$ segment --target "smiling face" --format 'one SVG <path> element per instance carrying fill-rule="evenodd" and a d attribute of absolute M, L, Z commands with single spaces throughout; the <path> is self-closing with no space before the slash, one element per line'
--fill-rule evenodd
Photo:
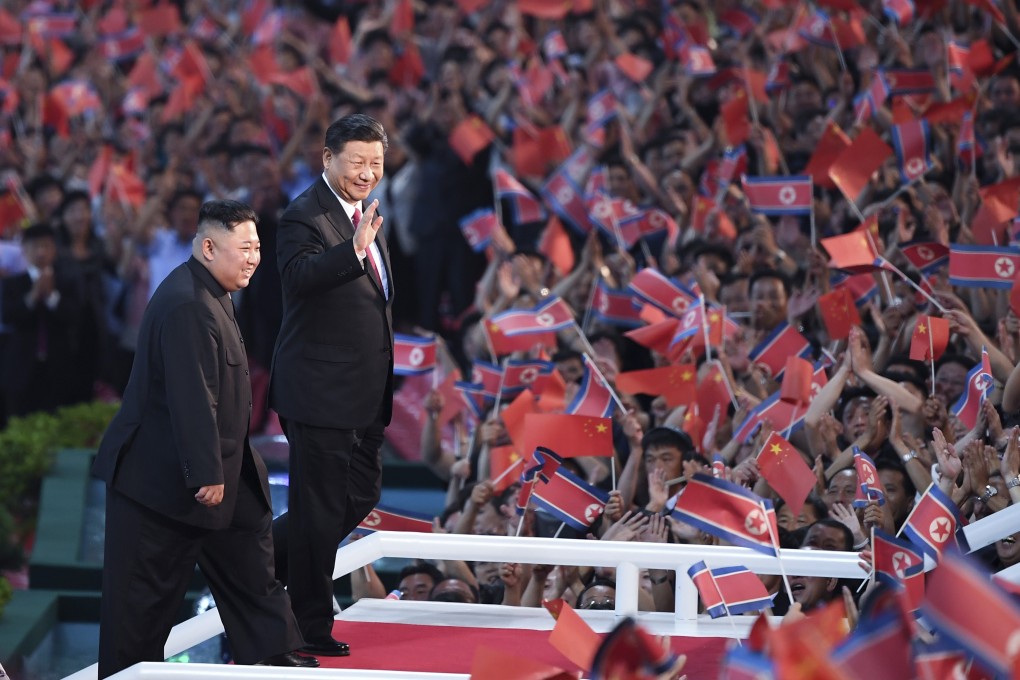
<path fill-rule="evenodd" d="M 202 246 L 208 269 L 220 285 L 230 293 L 247 287 L 253 274 L 261 259 L 260 243 L 255 223 L 250 220 L 238 224 L 231 230 L 214 228 L 204 237 Z"/>
<path fill-rule="evenodd" d="M 327 147 L 323 149 L 323 164 L 328 183 L 344 201 L 353 204 L 366 199 L 382 178 L 384 173 L 384 145 L 381 141 L 369 142 L 351 140 L 347 142 L 335 152 Z"/>

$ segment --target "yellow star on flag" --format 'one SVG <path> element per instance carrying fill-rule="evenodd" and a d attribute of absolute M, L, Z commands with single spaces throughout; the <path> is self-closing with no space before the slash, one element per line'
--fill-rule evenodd
<path fill-rule="evenodd" d="M 773 454 L 778 454 L 782 451 L 782 447 L 777 443 L 775 443 L 770 447 Z"/>
<path fill-rule="evenodd" d="M 919 333 L 924 334 L 928 331 L 926 331 L 926 327 L 923 323 L 918 325 L 917 329 Z"/>

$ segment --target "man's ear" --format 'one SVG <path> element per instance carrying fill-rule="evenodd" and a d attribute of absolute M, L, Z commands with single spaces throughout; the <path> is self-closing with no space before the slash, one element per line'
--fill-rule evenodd
<path fill-rule="evenodd" d="M 212 239 L 208 237 L 204 237 L 201 241 L 201 254 L 206 261 L 212 261 L 213 257 L 213 249 L 214 245 Z"/>
<path fill-rule="evenodd" d="M 826 592 L 832 593 L 837 589 L 838 585 L 838 579 L 834 577 L 830 577 L 826 583 Z"/>

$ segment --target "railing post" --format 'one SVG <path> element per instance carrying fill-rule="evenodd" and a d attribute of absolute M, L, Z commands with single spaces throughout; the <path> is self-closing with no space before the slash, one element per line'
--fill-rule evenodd
<path fill-rule="evenodd" d="M 617 568 L 616 579 L 615 612 L 617 617 L 621 617 L 635 615 L 638 611 L 639 570 L 633 562 L 621 562 Z"/>
<path fill-rule="evenodd" d="M 698 614 L 698 600 L 699 596 L 696 587 L 687 572 L 687 565 L 682 565 L 677 570 L 676 574 L 675 597 L 674 608 L 676 621 L 696 621 Z"/>

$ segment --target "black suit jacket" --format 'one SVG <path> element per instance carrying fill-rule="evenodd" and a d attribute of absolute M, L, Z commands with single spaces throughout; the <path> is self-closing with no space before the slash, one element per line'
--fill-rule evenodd
<path fill-rule="evenodd" d="M 59 302 L 52 310 L 44 304 L 27 306 L 26 298 L 33 285 L 30 275 L 25 272 L 0 281 L 2 296 L 0 307 L 4 322 L 9 328 L 9 336 L 0 370 L 5 392 L 17 393 L 27 389 L 27 381 L 39 378 L 33 368 L 37 360 L 40 329 L 45 333 L 47 350 L 46 356 L 47 378 L 57 383 L 68 381 L 75 370 L 74 359 L 77 345 L 75 334 L 79 318 L 78 294 L 72 281 L 57 274 L 56 289 L 60 294 Z M 56 390 L 54 406 L 63 404 L 67 401 L 56 397 L 66 395 L 60 384 L 50 384 L 50 391 Z"/>
<path fill-rule="evenodd" d="M 122 494 L 158 512 L 182 522 L 210 529 L 222 529 L 231 524 L 244 457 L 252 457 L 267 510 L 270 506 L 268 480 L 264 463 L 248 442 L 251 391 L 243 342 L 236 324 L 230 297 L 204 266 L 193 257 L 172 271 L 157 289 L 143 314 L 135 359 L 121 408 L 104 435 L 94 465 L 94 473 Z M 224 499 L 218 506 L 206 507 L 193 498 L 198 487 L 224 483 Z"/>
<path fill-rule="evenodd" d="M 282 216 L 277 233 L 277 255 L 283 290 L 284 315 L 274 354 L 270 391 L 270 405 L 284 418 L 319 427 L 350 429 L 367 427 L 379 418 L 388 425 L 392 409 L 393 370 L 392 291 L 387 299 L 373 277 L 366 273 L 353 248 L 354 227 L 332 191 L 321 177 L 290 204 Z M 387 245 L 380 229 L 376 238 L 391 283 L 393 279 Z"/>

